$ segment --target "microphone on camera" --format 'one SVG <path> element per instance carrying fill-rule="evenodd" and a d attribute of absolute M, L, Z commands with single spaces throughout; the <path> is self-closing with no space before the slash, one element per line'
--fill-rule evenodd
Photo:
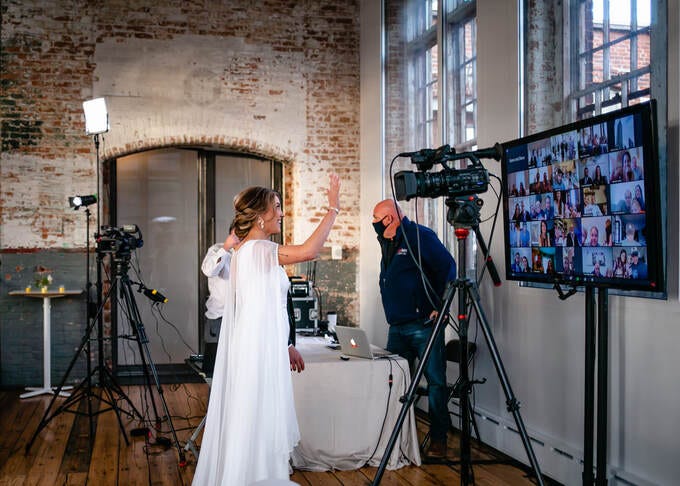
<path fill-rule="evenodd" d="M 167 303 L 168 299 L 162 294 L 155 289 L 151 289 L 145 288 L 143 290 L 143 294 L 148 298 L 154 301 L 155 302 L 163 303 Z"/>
<path fill-rule="evenodd" d="M 503 149 L 501 143 L 497 143 L 493 146 L 485 149 L 481 149 L 471 152 L 474 155 L 478 158 L 486 158 L 495 160 L 500 161 L 503 155 Z"/>

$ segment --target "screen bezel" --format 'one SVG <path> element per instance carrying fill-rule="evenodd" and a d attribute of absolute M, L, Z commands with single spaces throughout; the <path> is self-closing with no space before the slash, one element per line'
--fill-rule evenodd
<path fill-rule="evenodd" d="M 664 251 L 666 243 L 662 236 L 661 190 L 653 190 L 660 187 L 660 172 L 658 152 L 658 134 L 655 99 L 595 117 L 565 125 L 503 143 L 502 175 L 504 223 L 505 271 L 507 280 L 513 281 L 574 286 L 588 286 L 627 290 L 658 292 L 665 292 Z M 637 116 L 640 121 L 640 145 L 644 163 L 645 239 L 645 253 L 648 274 L 646 279 L 623 278 L 610 276 L 596 277 L 583 272 L 573 275 L 567 275 L 563 273 L 515 272 L 512 267 L 515 249 L 510 242 L 512 220 L 510 210 L 516 200 L 510 193 L 509 175 L 520 171 L 509 172 L 509 153 L 526 148 L 526 162 L 530 160 L 529 145 L 539 143 L 560 135 L 581 130 L 585 128 L 607 125 L 608 148 L 607 153 L 620 152 L 622 148 L 612 147 L 612 137 L 609 132 L 613 131 L 614 121 L 631 115 Z M 608 216 L 614 216 L 611 211 L 614 202 L 609 199 L 611 195 L 612 181 L 606 183 Z M 577 145 L 576 164 L 588 159 L 588 155 L 580 156 Z M 579 258 L 583 258 L 584 253 L 582 249 L 596 247 L 579 246 Z M 579 185 L 580 201 L 583 205 L 583 187 Z M 613 245 L 605 248 L 619 248 L 619 245 Z M 580 214 L 579 222 L 586 216 Z M 533 250 L 534 246 L 530 244 L 529 248 Z M 552 248 L 559 248 L 553 243 Z"/>

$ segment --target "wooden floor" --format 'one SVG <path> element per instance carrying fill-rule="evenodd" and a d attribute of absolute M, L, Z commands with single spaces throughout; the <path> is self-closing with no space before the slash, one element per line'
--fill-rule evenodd
<path fill-rule="evenodd" d="M 174 485 L 190 485 L 197 462 L 190 452 L 184 453 L 188 464 L 180 468 L 177 449 L 166 438 L 172 438 L 168 423 L 161 423 L 157 433 L 155 424 L 145 424 L 123 415 L 122 419 L 130 444 L 126 444 L 115 414 L 105 402 L 100 407 L 109 410 L 99 414 L 53 413 L 43 420 L 52 397 L 45 396 L 19 400 L 20 390 L 0 391 L 0 486 L 41 485 Z M 182 448 L 205 413 L 208 390 L 207 384 L 164 385 L 164 395 Z M 385 471 L 381 485 L 449 485 L 460 484 L 458 465 L 437 464 L 405 467 L 395 471 Z M 302 485 L 369 485 L 378 468 L 365 467 L 355 471 L 340 471 L 317 473 L 296 470 L 290 479 Z M 476 484 L 493 485 L 525 485 L 534 484 L 517 465 L 495 464 L 491 465 L 474 465 L 473 470 Z M 122 387 L 125 395 L 115 395 L 119 410 L 131 410 L 130 402 L 146 417 L 155 417 L 152 404 L 145 393 L 145 386 Z M 89 400 L 97 410 L 100 400 L 83 398 L 74 402 L 73 410 L 85 411 Z M 449 459 L 457 460 L 458 437 L 449 435 Z M 473 458 L 491 458 L 494 451 L 481 451 L 475 442 Z M 89 416 L 94 416 L 94 445 L 89 447 Z M 130 436 L 134 428 L 143 431 L 145 426 L 151 429 L 151 437 L 144 435 Z M 419 417 L 418 429 L 421 438 L 428 425 Z M 52 407 L 53 412 L 64 399 L 59 398 Z M 160 403 L 156 400 L 159 415 L 163 416 Z M 27 455 L 24 450 L 31 444 Z"/>

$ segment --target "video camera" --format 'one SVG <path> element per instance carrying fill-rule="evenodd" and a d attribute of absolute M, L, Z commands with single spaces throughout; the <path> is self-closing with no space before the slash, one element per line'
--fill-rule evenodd
<path fill-rule="evenodd" d="M 444 195 L 449 198 L 487 192 L 489 181 L 489 174 L 480 162 L 479 158 L 491 158 L 499 161 L 502 156 L 502 146 L 497 142 L 493 147 L 470 152 L 465 152 L 458 154 L 448 144 L 436 149 L 425 149 L 415 152 L 402 153 L 398 156 L 410 157 L 412 162 L 417 166 L 419 172 L 409 171 L 399 171 L 394 176 L 395 195 L 397 200 L 408 200 L 414 197 L 425 197 L 436 198 Z M 472 163 L 464 169 L 457 169 L 448 166 L 445 162 L 467 159 Z M 433 173 L 428 171 L 437 163 L 445 167 L 442 171 Z"/>
<path fill-rule="evenodd" d="M 136 224 L 131 225 L 126 225 L 119 227 L 101 226 L 101 233 L 95 235 L 96 241 L 96 252 L 100 254 L 112 254 L 118 257 L 129 257 L 132 251 L 143 246 L 143 241 L 141 231 Z"/>

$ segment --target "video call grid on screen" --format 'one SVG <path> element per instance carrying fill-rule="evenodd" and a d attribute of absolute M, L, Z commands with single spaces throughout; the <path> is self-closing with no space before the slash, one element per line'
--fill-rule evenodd
<path fill-rule="evenodd" d="M 505 144 L 506 202 L 506 234 L 508 250 L 507 275 L 517 280 L 560 281 L 580 283 L 618 282 L 645 287 L 649 284 L 648 226 L 646 196 L 651 182 L 645 173 L 646 163 L 658 163 L 644 158 L 656 152 L 643 145 L 651 143 L 640 112 L 611 117 L 564 131 L 550 131 L 551 135 L 522 143 Z"/>

